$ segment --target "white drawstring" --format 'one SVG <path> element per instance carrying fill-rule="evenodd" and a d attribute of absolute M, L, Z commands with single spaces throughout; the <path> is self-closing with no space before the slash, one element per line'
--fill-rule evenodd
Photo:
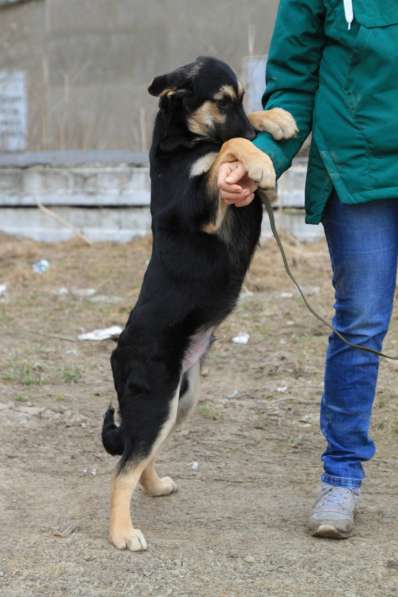
<path fill-rule="evenodd" d="M 353 3 L 352 0 L 343 0 L 344 2 L 344 10 L 345 16 L 348 26 L 348 30 L 352 29 L 351 28 L 351 25 L 354 19 L 353 7 Z"/>

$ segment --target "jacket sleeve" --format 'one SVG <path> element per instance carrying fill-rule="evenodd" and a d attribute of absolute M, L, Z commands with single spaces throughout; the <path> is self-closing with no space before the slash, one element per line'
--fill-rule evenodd
<path fill-rule="evenodd" d="M 319 67 L 325 41 L 324 28 L 325 8 L 323 0 L 281 0 L 270 47 L 266 73 L 266 90 L 263 97 L 263 106 L 266 110 L 276 107 L 284 108 L 294 116 L 299 132 L 296 138 L 282 142 L 275 141 L 268 133 L 260 132 L 253 143 L 271 157 L 278 177 L 287 169 L 312 129 L 314 99 L 318 86 Z"/>

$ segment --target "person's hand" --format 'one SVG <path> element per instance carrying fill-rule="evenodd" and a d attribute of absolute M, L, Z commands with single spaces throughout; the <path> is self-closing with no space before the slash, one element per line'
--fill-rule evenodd
<path fill-rule="evenodd" d="M 220 191 L 220 198 L 227 204 L 234 205 L 237 207 L 244 207 L 250 204 L 254 198 L 254 194 L 258 187 L 256 183 L 248 177 L 246 169 L 240 161 L 221 164 L 218 174 L 217 185 Z"/>

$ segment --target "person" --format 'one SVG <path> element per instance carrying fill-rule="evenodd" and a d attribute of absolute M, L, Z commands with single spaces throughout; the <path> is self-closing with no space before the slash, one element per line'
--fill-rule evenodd
<path fill-rule="evenodd" d="M 334 327 L 350 341 L 380 351 L 388 328 L 395 294 L 398 240 L 398 1 L 394 0 L 281 0 L 270 48 L 263 101 L 264 110 L 279 107 L 286 109 L 295 117 L 299 130 L 297 138 L 284 142 L 274 141 L 267 133 L 260 133 L 253 143 L 271 157 L 277 176 L 285 171 L 311 131 L 312 135 L 305 193 L 306 222 L 313 225 L 322 222 L 330 255 L 335 293 Z M 320 417 L 321 430 L 326 440 L 320 493 L 310 516 L 309 525 L 313 536 L 345 538 L 353 532 L 354 516 L 364 475 L 363 464 L 374 456 L 375 446 L 369 435 L 369 429 L 378 373 L 379 360 L 377 356 L 350 348 L 332 333 L 327 349 Z M 228 204 L 243 208 L 252 200 L 256 186 L 247 176 L 241 163 L 224 164 L 218 180 L 221 197 Z"/>

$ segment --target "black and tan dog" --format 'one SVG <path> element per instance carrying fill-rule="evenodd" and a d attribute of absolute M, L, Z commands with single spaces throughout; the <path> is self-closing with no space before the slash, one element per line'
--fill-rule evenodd
<path fill-rule="evenodd" d="M 120 407 L 120 426 L 115 426 L 113 408 L 105 414 L 102 437 L 105 449 L 112 455 L 122 455 L 113 479 L 111 510 L 110 540 L 118 549 L 145 550 L 148 545 L 141 531 L 133 527 L 130 514 L 130 499 L 139 482 L 147 494 L 153 496 L 169 495 L 177 489 L 171 477 L 158 478 L 155 468 L 155 459 L 163 443 L 174 427 L 193 408 L 198 396 L 200 359 L 208 349 L 213 330 L 233 309 L 260 235 L 262 212 L 260 191 L 249 206 L 242 209 L 227 206 L 220 201 L 217 186 L 218 169 L 222 163 L 239 160 L 246 166 L 249 177 L 258 183 L 260 190 L 275 188 L 275 173 L 270 159 L 251 143 L 256 130 L 266 130 L 282 141 L 296 134 L 296 125 L 290 114 L 278 108 L 265 112 L 256 112 L 247 117 L 242 106 L 243 90 L 234 73 L 225 63 L 213 58 L 198 58 L 195 62 L 155 79 L 149 88 L 151 95 L 160 96 L 150 155 L 153 249 L 139 297 L 110 360 Z"/>

